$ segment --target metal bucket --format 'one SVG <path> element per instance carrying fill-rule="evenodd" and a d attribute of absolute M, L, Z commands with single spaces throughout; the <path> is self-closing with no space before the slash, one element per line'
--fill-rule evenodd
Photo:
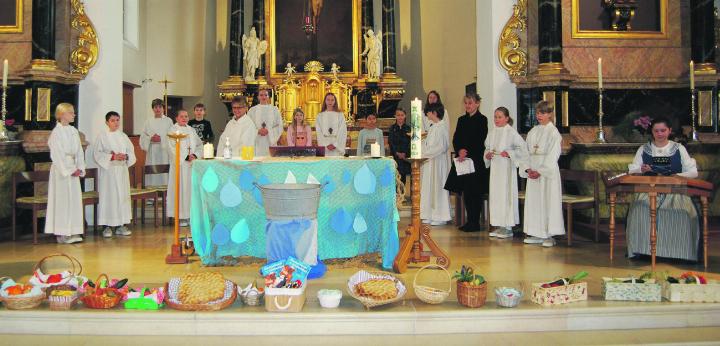
<path fill-rule="evenodd" d="M 316 219 L 320 196 L 321 184 L 272 184 L 260 185 L 255 183 L 255 186 L 261 191 L 263 199 L 266 216 L 268 220 Z"/>

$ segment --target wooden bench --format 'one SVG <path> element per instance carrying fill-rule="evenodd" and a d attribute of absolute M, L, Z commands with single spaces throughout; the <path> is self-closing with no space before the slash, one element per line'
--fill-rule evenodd
<path fill-rule="evenodd" d="M 158 225 L 158 190 L 151 188 L 145 188 L 141 187 L 137 188 L 131 185 L 130 188 L 130 196 L 132 203 L 132 223 L 134 226 L 137 222 L 137 202 L 140 201 L 141 209 L 141 224 L 145 224 L 145 200 L 152 200 L 154 208 L 154 224 L 156 228 Z M 130 182 L 135 181 L 135 171 L 134 167 L 129 167 L 129 174 Z"/>
<path fill-rule="evenodd" d="M 149 174 L 160 174 L 164 173 L 169 175 L 170 164 L 162 164 L 160 165 L 148 165 L 144 166 L 143 174 L 142 179 L 142 189 L 150 189 L 155 190 L 157 198 L 154 200 L 154 204 L 157 204 L 159 198 L 162 198 L 162 225 L 166 225 L 167 217 L 166 205 L 167 193 L 167 185 L 149 186 L 146 183 L 146 176 Z"/>

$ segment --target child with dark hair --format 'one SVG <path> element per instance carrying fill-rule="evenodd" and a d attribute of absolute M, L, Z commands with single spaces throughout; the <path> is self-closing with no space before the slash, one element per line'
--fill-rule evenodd
<path fill-rule="evenodd" d="M 385 152 L 383 131 L 377 128 L 377 116 L 372 113 L 366 116 L 365 128 L 360 131 L 358 137 L 358 143 L 356 155 L 359 156 L 371 156 L 371 144 L 379 144 L 380 148 L 380 155 L 384 156 Z"/>
<path fill-rule="evenodd" d="M 210 122 L 204 118 L 206 113 L 206 109 L 204 103 L 197 103 L 194 107 L 194 118 L 189 121 L 188 125 L 195 129 L 196 133 L 203 143 L 213 142 L 214 138 L 213 130 Z"/>
<path fill-rule="evenodd" d="M 169 160 L 167 152 L 168 142 L 167 134 L 169 130 L 173 125 L 173 121 L 164 114 L 164 107 L 162 99 L 154 99 L 151 103 L 154 116 L 145 122 L 140 138 L 140 146 L 146 153 L 145 166 L 169 164 Z M 146 186 L 163 186 L 167 184 L 167 174 L 148 174 L 146 180 Z"/>
<path fill-rule="evenodd" d="M 409 138 L 410 126 L 406 123 L 407 115 L 403 108 L 396 108 L 395 115 L 396 123 L 389 128 L 388 142 L 391 153 L 397 164 L 397 169 L 403 183 L 406 183 L 406 177 L 411 171 L 410 163 L 406 160 L 409 158 L 410 150 L 410 136 Z"/>

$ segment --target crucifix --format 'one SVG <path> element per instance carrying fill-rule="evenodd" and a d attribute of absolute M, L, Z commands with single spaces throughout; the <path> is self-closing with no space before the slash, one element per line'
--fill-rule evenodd
<path fill-rule="evenodd" d="M 169 112 L 168 105 L 168 84 L 174 83 L 174 81 L 172 81 L 168 80 L 166 75 L 165 75 L 163 80 L 158 81 L 158 83 L 162 84 L 164 88 L 163 93 L 163 99 L 165 110 L 165 115 L 167 116 Z"/>

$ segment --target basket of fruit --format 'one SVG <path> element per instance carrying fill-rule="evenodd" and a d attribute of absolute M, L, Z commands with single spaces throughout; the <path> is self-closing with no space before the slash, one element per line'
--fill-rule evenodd
<path fill-rule="evenodd" d="M 662 292 L 662 297 L 672 302 L 720 302 L 720 283 L 714 280 L 708 280 L 703 274 L 692 272 L 687 272 L 677 277 L 667 276 L 663 283 Z"/>
<path fill-rule="evenodd" d="M 127 283 L 127 279 L 119 281 L 113 285 L 111 285 L 106 274 L 101 274 L 98 278 L 95 283 L 88 281 L 84 294 L 80 299 L 86 307 L 97 309 L 109 309 L 118 305 L 123 298 L 124 294 L 120 289 Z"/>
<path fill-rule="evenodd" d="M 0 288 L 0 300 L 2 300 L 8 310 L 31 309 L 37 307 L 45 300 L 45 294 L 40 287 L 29 284 L 17 284 L 12 279 L 6 278 L 2 278 L 3 282 Z"/>
<path fill-rule="evenodd" d="M 570 278 L 563 278 L 549 282 L 543 283 L 532 283 L 532 296 L 531 300 L 536 303 L 542 305 L 555 305 L 587 300 L 587 282 L 578 282 L 589 274 L 585 271 L 581 271 Z"/>
<path fill-rule="evenodd" d="M 457 280 L 457 292 L 458 302 L 462 305 L 473 308 L 482 307 L 485 303 L 487 295 L 487 283 L 482 275 L 475 274 L 473 268 L 462 265 L 460 272 L 455 272 L 453 278 Z"/>
<path fill-rule="evenodd" d="M 451 292 L 452 285 L 451 284 L 451 275 L 444 267 L 434 264 L 430 264 L 421 268 L 416 274 L 413 281 L 413 286 L 416 296 L 422 301 L 429 304 L 439 304 L 445 301 Z M 440 289 L 428 286 L 418 285 L 417 282 L 418 277 L 422 271 L 429 268 L 438 268 L 445 272 L 447 276 L 447 289 Z"/>
<path fill-rule="evenodd" d="M 69 285 L 57 285 L 49 288 L 46 292 L 48 298 L 49 306 L 51 310 L 68 310 L 72 308 L 78 299 L 78 295 L 77 288 L 73 286 Z"/>
<path fill-rule="evenodd" d="M 83 269 L 81 264 L 75 257 L 62 253 L 49 255 L 44 257 L 36 263 L 33 269 L 33 274 L 29 281 L 29 283 L 42 288 L 46 288 L 57 285 L 65 285 L 70 283 L 72 279 L 81 274 Z M 62 264 L 68 268 L 66 269 L 54 274 L 47 274 L 50 272 L 46 267 L 51 266 L 52 259 L 60 259 L 66 263 Z"/>

